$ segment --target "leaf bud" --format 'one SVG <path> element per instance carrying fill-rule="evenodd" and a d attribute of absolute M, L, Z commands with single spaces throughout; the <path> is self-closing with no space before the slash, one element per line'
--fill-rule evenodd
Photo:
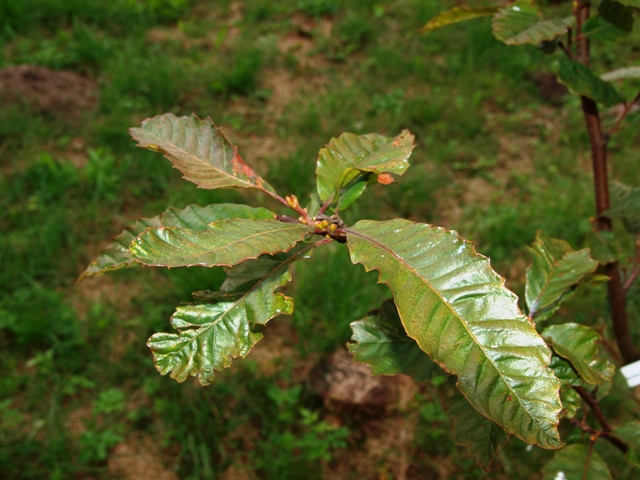
<path fill-rule="evenodd" d="M 288 205 L 292 208 L 298 210 L 300 207 L 297 197 L 294 195 L 290 195 L 292 196 L 286 196 L 285 199 Z"/>

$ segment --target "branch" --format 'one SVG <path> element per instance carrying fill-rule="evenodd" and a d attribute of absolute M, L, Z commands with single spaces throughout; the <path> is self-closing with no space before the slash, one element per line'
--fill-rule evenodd
<path fill-rule="evenodd" d="M 614 126 L 608 131 L 608 136 L 610 136 L 618 130 L 619 130 L 621 124 L 633 107 L 634 105 L 640 101 L 640 92 L 639 92 L 632 101 L 626 104 L 623 111 L 617 120 Z"/>
<path fill-rule="evenodd" d="M 612 220 L 602 214 L 610 208 L 606 146 L 608 138 L 604 135 L 596 102 L 589 97 L 581 96 L 582 109 L 586 124 L 590 142 L 595 193 L 597 220 L 596 226 L 599 231 L 612 230 Z M 630 363 L 640 358 L 638 351 L 632 341 L 626 307 L 626 291 L 622 284 L 618 262 L 613 262 L 605 265 L 605 273 L 610 279 L 607 285 L 611 317 L 616 341 L 625 363 Z M 573 12 L 576 19 L 577 31 L 580 32 L 584 23 L 588 20 L 590 12 L 590 1 L 575 0 L 573 7 Z M 588 67 L 590 60 L 589 39 L 579 34 L 575 40 L 577 48 L 577 60 L 584 65 Z"/>
<path fill-rule="evenodd" d="M 575 57 L 568 46 L 565 46 L 563 42 L 561 41 L 560 40 L 557 44 L 560 49 L 566 54 L 568 58 L 575 61 Z"/>
<path fill-rule="evenodd" d="M 581 386 L 574 386 L 573 388 L 588 405 L 602 428 L 602 430 L 597 430 L 584 423 L 574 419 L 569 419 L 571 424 L 585 432 L 605 439 L 611 443 L 623 453 L 627 453 L 628 446 L 619 438 L 612 434 L 612 430 L 600 407 L 598 402 Z"/>

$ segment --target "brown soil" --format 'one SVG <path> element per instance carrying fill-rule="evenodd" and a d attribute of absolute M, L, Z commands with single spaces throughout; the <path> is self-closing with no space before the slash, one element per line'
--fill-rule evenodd
<path fill-rule="evenodd" d="M 179 478 L 175 472 L 163 465 L 164 462 L 163 455 L 156 440 L 150 436 L 141 432 L 134 432 L 123 442 L 116 446 L 108 461 L 108 470 L 111 477 L 124 480 L 144 480 L 148 479 L 161 480 L 176 480 Z"/>
<path fill-rule="evenodd" d="M 59 117 L 74 118 L 80 117 L 82 113 L 94 109 L 98 104 L 98 86 L 96 82 L 72 72 L 64 71 L 54 71 L 45 67 L 29 65 L 17 65 L 0 69 L 0 98 L 2 103 L 9 104 L 14 103 L 25 104 L 36 111 L 51 114 Z"/>

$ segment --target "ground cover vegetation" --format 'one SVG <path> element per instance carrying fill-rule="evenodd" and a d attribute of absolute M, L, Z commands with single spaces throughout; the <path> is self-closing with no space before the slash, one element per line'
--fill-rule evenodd
<path fill-rule="evenodd" d="M 418 384 L 397 384 L 401 399 L 374 415 L 349 411 L 317 395 L 311 385 L 318 363 L 351 339 L 351 321 L 371 318 L 389 292 L 376 283 L 378 275 L 353 266 L 343 245 L 328 245 L 297 266 L 283 292 L 297 300 L 292 316 L 276 318 L 262 329 L 263 339 L 246 358 L 221 372 L 207 388 L 156 375 L 145 342 L 153 332 L 165 331 L 174 306 L 191 300 L 191 292 L 224 288 L 225 272 L 215 268 L 125 270 L 74 285 L 88 263 L 134 218 L 152 217 L 172 206 L 179 211 L 192 204 L 248 203 L 256 208 L 278 208 L 269 195 L 197 189 L 183 181 L 158 154 L 133 148 L 126 129 L 157 113 L 211 115 L 260 177 L 268 178 L 274 189 L 307 200 L 314 190 L 317 149 L 345 131 L 395 136 L 406 128 L 416 137 L 409 173 L 397 184 L 367 190 L 341 217 L 351 226 L 360 218 L 384 220 L 400 217 L 455 228 L 491 259 L 493 267 L 524 300 L 525 271 L 531 257 L 524 246 L 534 243 L 538 229 L 579 249 L 592 231 L 593 200 L 589 150 L 578 101 L 549 80 L 550 68 L 542 51 L 527 45 L 517 54 L 493 38 L 487 19 L 421 37 L 416 32 L 446 7 L 445 2 L 334 2 L 330 1 L 248 2 L 40 2 L 2 2 L 3 75 L 20 63 L 51 68 L 17 72 L 34 84 L 63 69 L 95 83 L 95 102 L 43 102 L 27 91 L 10 92 L 5 81 L 0 136 L 2 206 L 0 336 L 3 372 L 0 394 L 0 463 L 9 478 L 131 478 L 135 471 L 171 478 L 398 478 L 532 478 L 554 455 L 513 438 L 497 452 L 487 474 L 455 444 L 445 409 L 465 415 L 442 374 Z M 552 323 L 577 322 L 612 338 L 606 312 L 606 283 L 590 282 L 560 307 Z M 630 111 L 625 124 L 610 141 L 612 178 L 638 185 L 638 114 Z M 600 73 L 639 62 L 638 35 L 633 32 L 594 50 L 593 65 Z M 633 420 L 637 399 L 616 374 L 599 406 L 621 426 Z M 635 473 L 613 445 L 597 441 L 594 451 L 612 461 L 614 478 L 630 478 Z M 584 431 L 565 424 L 562 439 L 574 444 Z M 544 10 L 556 15 L 570 14 L 570 4 L 559 2 Z M 630 99 L 639 85 L 632 80 L 615 86 Z M 621 113 L 613 107 L 601 113 L 612 125 Z M 637 319 L 637 306 L 631 302 L 630 314 Z M 389 315 L 388 304 L 376 315 Z M 631 324 L 635 344 L 638 326 Z"/>

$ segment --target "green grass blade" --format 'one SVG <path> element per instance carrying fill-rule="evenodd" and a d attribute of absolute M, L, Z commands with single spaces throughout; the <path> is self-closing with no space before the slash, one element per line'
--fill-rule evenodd
<path fill-rule="evenodd" d="M 458 388 L 478 411 L 527 443 L 537 444 L 545 448 L 556 448 L 561 445 L 557 429 L 558 417 L 561 407 L 558 391 L 561 384 L 548 367 L 551 352 L 528 319 L 518 309 L 516 296 L 504 287 L 504 280 L 491 269 L 488 259 L 476 253 L 471 244 L 450 231 L 401 219 L 382 222 L 360 221 L 348 230 L 347 242 L 353 263 L 362 263 L 367 270 L 379 270 L 379 282 L 388 284 L 392 291 L 397 308 L 408 335 L 416 340 L 422 349 L 447 372 L 458 376 Z"/>
<path fill-rule="evenodd" d="M 131 257 L 144 265 L 173 267 L 188 266 L 231 266 L 261 255 L 287 251 L 308 234 L 315 230 L 311 227 L 297 223 L 287 223 L 274 220 L 228 219 L 210 223 L 205 231 L 167 227 L 149 228 L 135 239 L 130 246 Z"/>

